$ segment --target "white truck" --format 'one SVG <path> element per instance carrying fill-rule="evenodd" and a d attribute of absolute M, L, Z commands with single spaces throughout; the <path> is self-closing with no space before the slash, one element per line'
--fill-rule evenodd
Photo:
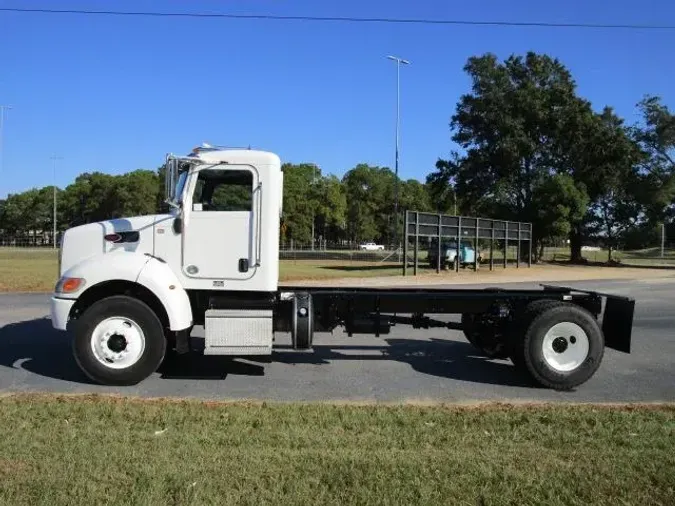
<path fill-rule="evenodd" d="M 63 234 L 59 255 L 60 276 L 51 299 L 52 327 L 72 333 L 73 351 L 78 365 L 93 381 L 110 385 L 131 385 L 142 381 L 158 369 L 167 354 L 203 353 L 210 355 L 251 356 L 272 355 L 275 332 L 290 332 L 293 349 L 312 350 L 314 332 L 331 331 L 341 325 L 348 334 L 387 334 L 393 324 L 405 324 L 424 329 L 434 327 L 462 330 L 469 341 L 488 357 L 507 358 L 539 384 L 564 391 L 586 382 L 598 369 L 606 346 L 629 354 L 634 306 L 633 299 L 548 285 L 539 290 L 390 288 L 386 289 L 279 286 L 279 233 L 284 175 L 278 155 L 262 151 L 213 147 L 198 147 L 186 156 L 166 156 L 166 197 L 171 209 L 167 214 L 114 219 L 70 228 Z M 204 350 L 194 350 L 191 335 L 194 326 L 204 326 Z M 461 314 L 461 323 L 428 315 Z"/>

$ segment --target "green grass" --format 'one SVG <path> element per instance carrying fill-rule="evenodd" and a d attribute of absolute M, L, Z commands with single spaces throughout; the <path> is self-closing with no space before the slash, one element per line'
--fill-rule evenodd
<path fill-rule="evenodd" d="M 304 279 L 326 279 L 337 278 L 387 276 L 400 275 L 402 272 L 402 264 L 387 262 L 339 261 L 333 260 L 326 260 L 319 258 L 315 260 L 280 260 L 280 281 L 288 281 Z"/>
<path fill-rule="evenodd" d="M 267 504 L 396 504 L 415 505 L 538 504 L 555 505 L 624 504 L 675 505 L 675 407 L 487 407 L 352 406 L 280 404 L 236 405 L 190 402 L 147 402 L 112 399 L 19 396 L 0 398 L 0 422 L 7 432 L 0 442 L 0 505 L 51 505 L 132 504 L 136 505 Z"/>
<path fill-rule="evenodd" d="M 9 291 L 41 292 L 53 290 L 58 276 L 58 252 L 51 249 L 0 248 L 0 292 Z"/>
<path fill-rule="evenodd" d="M 47 292 L 52 290 L 57 280 L 58 260 L 58 255 L 56 251 L 49 249 L 0 248 L 0 292 L 12 291 L 17 292 Z M 400 265 L 389 262 L 372 262 L 341 260 L 329 260 L 318 258 L 314 260 L 280 260 L 280 280 L 285 282 L 303 279 L 325 279 L 351 277 L 364 277 L 394 275 L 400 274 L 402 269 Z"/>
<path fill-rule="evenodd" d="M 355 252 L 353 256 L 344 255 L 338 258 L 331 257 L 331 252 L 325 255 L 317 250 L 314 259 L 280 259 L 280 281 L 285 282 L 311 279 L 358 278 L 378 276 L 393 276 L 401 274 L 402 266 L 397 261 L 397 255 L 387 254 L 380 259 L 363 260 Z M 52 290 L 57 279 L 57 252 L 51 249 L 0 248 L 0 291 L 48 292 Z M 667 250 L 666 259 L 660 259 L 660 251 L 657 247 L 645 250 L 630 252 L 618 252 L 614 255 L 625 265 L 645 266 L 660 265 L 671 265 L 675 267 L 675 250 Z M 569 248 L 547 248 L 544 257 L 546 261 L 556 260 L 563 261 L 569 260 Z M 607 251 L 587 252 L 583 255 L 590 261 L 605 262 L 607 258 Z M 426 251 L 420 251 L 418 259 L 422 272 L 432 272 L 428 265 Z M 503 260 L 503 251 L 494 250 L 494 263 L 498 268 Z M 508 259 L 511 263 L 516 260 L 516 248 L 510 248 L 508 252 Z M 412 269 L 412 250 L 409 254 L 410 265 Z M 484 251 L 485 259 L 489 252 Z"/>
<path fill-rule="evenodd" d="M 657 265 L 671 265 L 675 266 L 675 249 L 665 249 L 663 258 L 661 255 L 661 248 L 645 248 L 647 249 L 628 251 L 613 251 L 612 256 L 614 260 L 626 265 L 644 266 Z M 558 248 L 550 247 L 545 249 L 544 255 L 543 259 L 547 261 L 568 261 L 570 257 L 570 252 L 569 248 Z M 582 256 L 592 262 L 608 262 L 608 250 L 602 249 L 597 251 L 582 251 Z"/>

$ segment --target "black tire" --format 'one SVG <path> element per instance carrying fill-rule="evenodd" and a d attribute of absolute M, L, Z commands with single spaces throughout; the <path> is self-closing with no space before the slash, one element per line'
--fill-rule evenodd
<path fill-rule="evenodd" d="M 590 312 L 580 306 L 560 301 L 536 301 L 526 311 L 527 326 L 523 335 L 514 336 L 514 350 L 515 362 L 521 363 L 520 367 L 525 369 L 534 381 L 545 387 L 564 391 L 571 390 L 589 380 L 598 369 L 604 354 L 604 337 L 596 320 Z M 566 370 L 552 366 L 551 357 L 556 357 L 558 353 L 567 353 L 567 349 L 583 350 L 587 346 L 586 354 L 580 352 L 577 364 Z M 579 331 L 579 336 L 560 336 L 555 338 L 551 352 L 545 344 L 546 335 L 556 324 L 571 325 Z M 549 357 L 545 357 L 545 347 Z M 556 341 L 559 345 L 556 351 Z"/>
<path fill-rule="evenodd" d="M 78 365 L 91 380 L 106 385 L 124 386 L 137 384 L 155 372 L 163 361 L 167 348 L 167 344 L 162 324 L 157 316 L 146 304 L 139 300 L 128 296 L 113 296 L 98 301 L 88 308 L 76 322 L 74 329 L 73 351 Z M 124 368 L 116 369 L 106 366 L 97 358 L 92 350 L 92 335 L 98 325 L 105 320 L 113 317 L 121 317 L 129 320 L 136 324 L 143 333 L 144 347 L 140 357 L 131 365 Z"/>
<path fill-rule="evenodd" d="M 516 345 L 522 340 L 534 317 L 549 308 L 565 305 L 563 301 L 547 299 L 539 299 L 528 304 L 522 314 L 519 318 L 519 322 L 514 327 L 509 348 L 509 357 L 512 362 L 518 371 L 529 376 L 529 372 L 522 352 L 522 348 Z"/>

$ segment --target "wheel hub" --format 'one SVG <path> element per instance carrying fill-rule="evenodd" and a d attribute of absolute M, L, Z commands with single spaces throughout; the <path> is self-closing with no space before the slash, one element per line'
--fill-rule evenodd
<path fill-rule="evenodd" d="M 119 353 L 125 350 L 127 346 L 127 342 L 124 336 L 118 334 L 114 334 L 108 339 L 107 344 L 108 348 L 115 353 Z"/>
<path fill-rule="evenodd" d="M 544 359 L 548 366 L 557 371 L 562 372 L 570 372 L 582 365 L 586 359 L 589 353 L 590 341 L 588 336 L 582 327 L 575 323 L 571 322 L 561 322 L 552 326 L 545 335 L 542 344 L 542 350 Z"/>
<path fill-rule="evenodd" d="M 90 338 L 92 354 L 100 363 L 109 368 L 116 369 L 123 369 L 131 366 L 137 362 L 143 354 L 145 347 L 145 336 L 139 324 L 126 317 L 111 317 L 100 322 L 93 331 Z"/>
<path fill-rule="evenodd" d="M 552 346 L 553 350 L 557 353 L 563 353 L 567 350 L 568 346 L 568 342 L 566 338 L 562 337 L 556 337 L 553 341 Z"/>

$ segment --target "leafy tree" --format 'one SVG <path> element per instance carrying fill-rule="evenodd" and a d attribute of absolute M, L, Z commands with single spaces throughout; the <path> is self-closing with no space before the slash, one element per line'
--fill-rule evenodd
<path fill-rule="evenodd" d="M 394 211 L 395 175 L 389 168 L 372 166 L 365 164 L 359 164 L 345 174 L 342 181 L 345 189 L 347 204 L 347 222 L 349 239 L 353 242 L 371 240 L 382 242 L 391 242 L 394 225 L 392 220 Z"/>
<path fill-rule="evenodd" d="M 637 144 L 630 136 L 630 132 L 624 125 L 622 119 L 615 115 L 611 108 L 605 107 L 600 115 L 584 108 L 578 115 L 569 117 L 568 127 L 561 132 L 559 171 L 570 175 L 578 187 L 584 188 L 589 198 L 590 210 L 580 218 L 572 221 L 570 234 L 571 258 L 573 262 L 582 261 L 581 249 L 584 238 L 589 234 L 601 232 L 606 241 L 614 242 L 614 234 L 611 230 L 625 229 L 633 224 L 635 219 L 628 218 L 630 213 L 621 212 L 607 214 L 608 209 L 622 207 L 622 203 L 612 200 L 637 197 L 638 187 L 643 184 L 635 174 L 636 168 L 643 156 Z"/>
<path fill-rule="evenodd" d="M 414 179 L 410 179 L 400 183 L 400 192 L 399 209 L 403 212 L 406 210 L 425 212 L 429 212 L 433 210 L 433 206 L 431 202 L 431 197 L 428 188 L 422 183 Z"/>
<path fill-rule="evenodd" d="M 620 121 L 609 108 L 598 114 L 593 111 L 590 104 L 576 95 L 576 85 L 570 73 L 557 59 L 529 52 L 524 56 L 511 56 L 501 63 L 491 54 L 470 58 L 464 68 L 472 80 L 471 93 L 462 96 L 450 123 L 454 140 L 464 153 L 453 152 L 451 160 L 439 160 L 436 173 L 431 175 L 429 180 L 435 194 L 441 196 L 443 183 L 452 183 L 461 203 L 461 211 L 533 223 L 535 244 L 541 249 L 544 240 L 557 237 L 564 232 L 570 234 L 574 259 L 580 258 L 587 207 L 601 197 L 610 197 L 616 193 L 608 193 L 608 177 L 621 173 L 635 161 L 637 150 Z"/>
<path fill-rule="evenodd" d="M 632 136 L 642 149 L 644 156 L 639 167 L 639 171 L 643 176 L 643 182 L 641 200 L 646 206 L 645 211 L 650 219 L 660 222 L 672 220 L 675 214 L 673 207 L 675 203 L 675 116 L 670 111 L 668 107 L 662 104 L 660 97 L 648 96 L 637 104 L 642 116 L 643 124 L 634 126 L 631 130 Z"/>
<path fill-rule="evenodd" d="M 158 175 L 154 171 L 148 170 L 137 170 L 115 177 L 114 190 L 117 194 L 120 205 L 120 213 L 124 216 L 135 216 L 153 214 L 158 213 L 157 202 L 160 195 L 163 195 L 163 190 L 160 194 L 159 181 Z"/>
<path fill-rule="evenodd" d="M 327 240 L 340 240 L 344 238 L 346 231 L 346 223 L 347 201 L 345 192 L 340 180 L 335 176 L 323 177 L 316 182 L 316 186 L 314 187 L 316 199 L 316 208 L 315 225 L 320 236 Z"/>
<path fill-rule="evenodd" d="M 585 191 L 576 186 L 573 179 L 568 175 L 556 174 L 547 178 L 537 188 L 533 198 L 534 205 L 537 210 L 533 222 L 533 228 L 538 246 L 537 258 L 543 257 L 544 239 L 559 239 L 569 236 L 571 229 L 571 223 L 582 220 L 588 207 L 588 197 Z"/>
<path fill-rule="evenodd" d="M 432 208 L 435 212 L 447 214 L 461 214 L 465 204 L 471 201 L 460 202 L 457 190 L 457 184 L 456 177 L 458 173 L 458 166 L 461 162 L 458 153 L 452 153 L 454 159 L 450 160 L 439 159 L 436 163 L 436 170 L 427 175 L 426 180 L 426 187 L 431 203 Z"/>
<path fill-rule="evenodd" d="M 297 242 L 307 244 L 312 241 L 312 223 L 316 217 L 318 196 L 316 190 L 316 183 L 321 177 L 320 169 L 315 164 L 284 164 L 282 168 L 284 172 L 284 184 L 282 229 L 285 235 L 285 239 L 291 239 Z"/>
<path fill-rule="evenodd" d="M 581 104 L 575 93 L 575 85 L 568 70 L 557 59 L 529 52 L 525 57 L 512 56 L 502 63 L 492 54 L 469 58 L 465 68 L 472 80 L 472 92 L 461 97 L 450 125 L 454 133 L 452 139 L 464 150 L 464 154 L 453 153 L 453 159 L 437 162 L 437 174 L 431 177 L 438 193 L 442 181 L 454 181 L 456 191 L 462 202 L 461 211 L 492 215 L 496 218 L 533 222 L 536 241 L 539 245 L 544 237 L 542 233 L 551 233 L 554 224 L 563 221 L 571 206 L 568 202 L 560 201 L 557 193 L 548 191 L 547 185 L 561 184 L 561 180 L 550 180 L 557 171 L 556 158 L 559 148 L 556 143 L 568 115 L 578 113 Z M 543 218 L 547 224 L 543 228 L 536 225 L 540 212 L 539 203 L 541 199 L 556 199 L 548 208 Z M 573 194 L 569 192 L 564 196 L 568 198 Z"/>

